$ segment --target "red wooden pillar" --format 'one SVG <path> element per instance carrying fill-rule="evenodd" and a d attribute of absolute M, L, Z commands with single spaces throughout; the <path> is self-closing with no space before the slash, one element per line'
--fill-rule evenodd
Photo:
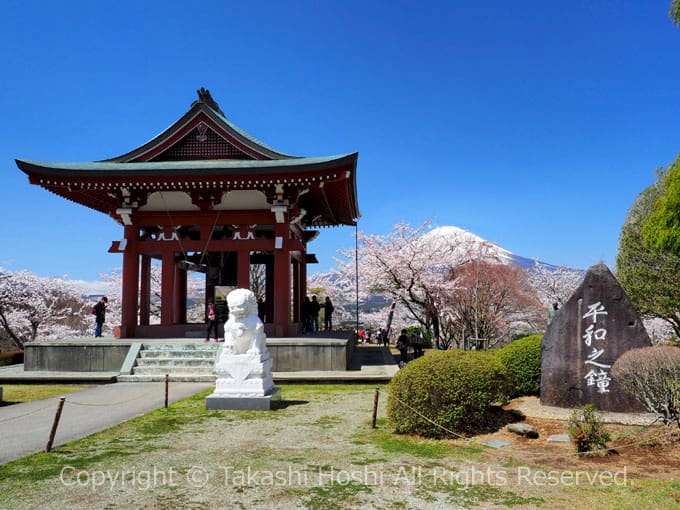
<path fill-rule="evenodd" d="M 293 267 L 293 312 L 293 321 L 299 324 L 300 320 L 300 307 L 302 300 L 301 294 L 300 279 L 300 262 L 297 257 L 292 261 Z"/>
<path fill-rule="evenodd" d="M 186 323 L 186 309 L 187 287 L 187 272 L 175 264 L 174 277 L 173 302 L 173 320 L 174 324 L 182 324 Z"/>
<path fill-rule="evenodd" d="M 122 279 L 122 293 L 120 338 L 134 338 L 136 329 L 137 319 L 139 264 L 139 254 L 137 250 L 136 238 L 137 234 L 136 227 L 129 225 L 124 227 L 124 235 L 126 240 L 126 244 L 123 254 Z"/>
<path fill-rule="evenodd" d="M 173 324 L 173 309 L 174 287 L 175 263 L 175 255 L 173 251 L 165 251 L 162 255 L 161 295 L 161 325 L 165 326 L 169 326 Z"/>
<path fill-rule="evenodd" d="M 239 288 L 250 289 L 250 250 L 239 250 L 237 253 L 237 287 Z"/>
<path fill-rule="evenodd" d="M 288 336 L 290 316 L 290 253 L 286 250 L 282 249 L 275 252 L 274 261 L 274 326 L 275 336 L 280 337 Z"/>
<path fill-rule="evenodd" d="M 300 291 L 301 299 L 302 301 L 307 294 L 307 271 L 306 252 L 302 252 L 302 258 L 300 264 Z"/>
<path fill-rule="evenodd" d="M 140 294 L 140 310 L 139 325 L 150 325 L 150 306 L 151 284 L 151 257 L 145 254 L 141 254 L 141 271 Z"/>
<path fill-rule="evenodd" d="M 265 301 L 266 315 L 266 321 L 269 323 L 273 323 L 274 305 L 274 272 L 273 257 L 267 260 L 265 268 L 265 287 L 266 297 Z"/>

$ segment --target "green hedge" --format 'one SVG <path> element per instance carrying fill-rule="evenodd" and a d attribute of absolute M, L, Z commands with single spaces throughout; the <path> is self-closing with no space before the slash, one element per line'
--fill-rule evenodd
<path fill-rule="evenodd" d="M 542 335 L 531 335 L 516 340 L 495 352 L 496 356 L 506 368 L 515 389 L 512 395 L 513 397 L 525 395 L 538 395 L 540 390 L 541 370 L 541 345 Z"/>
<path fill-rule="evenodd" d="M 0 352 L 0 366 L 4 366 L 16 364 L 20 364 L 24 362 L 24 352 L 20 350 L 16 350 L 14 351 Z"/>
<path fill-rule="evenodd" d="M 490 404 L 506 400 L 512 387 L 502 364 L 491 353 L 450 350 L 433 352 L 409 363 L 395 375 L 389 386 L 388 411 L 388 421 L 397 433 L 411 433 L 429 437 L 441 438 L 455 436 L 451 433 L 472 434 L 484 428 L 488 421 Z"/>

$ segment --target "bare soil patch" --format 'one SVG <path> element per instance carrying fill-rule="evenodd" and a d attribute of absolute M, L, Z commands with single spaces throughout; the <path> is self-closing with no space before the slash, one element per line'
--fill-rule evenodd
<path fill-rule="evenodd" d="M 572 410 L 562 410 L 544 409 L 542 414 L 548 415 L 552 412 L 555 418 L 528 416 L 521 422 L 533 425 L 539 431 L 539 439 L 528 439 L 508 431 L 505 425 L 494 432 L 477 436 L 473 439 L 483 443 L 493 439 L 511 442 L 512 448 L 493 450 L 493 458 L 502 462 L 511 460 L 515 463 L 531 466 L 549 466 L 554 469 L 562 470 L 586 469 L 616 472 L 625 469 L 628 475 L 639 478 L 676 480 L 680 478 L 680 430 L 676 425 L 650 424 L 653 419 L 648 415 L 626 415 L 612 417 L 612 413 L 606 414 L 609 419 L 618 419 L 629 423 L 613 423 L 605 421 L 605 429 L 610 433 L 612 440 L 608 443 L 609 451 L 602 455 L 586 456 L 577 454 L 574 445 L 569 442 L 549 442 L 548 438 L 553 435 L 568 433 L 567 419 Z M 535 398 L 517 399 L 504 407 L 506 410 L 515 409 L 524 410 L 536 405 Z M 523 405 L 528 401 L 529 406 Z"/>

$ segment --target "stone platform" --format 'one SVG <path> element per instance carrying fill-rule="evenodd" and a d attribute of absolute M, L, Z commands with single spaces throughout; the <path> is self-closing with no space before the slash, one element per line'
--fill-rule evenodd
<path fill-rule="evenodd" d="M 283 370 L 277 369 L 275 355 L 276 343 L 280 342 L 297 350 L 307 341 L 315 348 L 321 348 L 324 342 L 334 342 L 343 339 L 333 338 L 327 339 L 320 337 L 301 337 L 284 339 L 267 339 L 267 345 L 274 361 L 273 374 L 275 383 L 310 383 L 321 382 L 344 383 L 388 383 L 398 370 L 391 349 L 371 344 L 353 346 L 351 355 L 343 351 L 342 356 L 349 356 L 348 369 L 339 364 L 333 365 L 339 367 L 328 369 L 316 360 L 307 358 L 308 363 L 295 365 L 282 363 Z M 14 365 L 0 368 L 0 383 L 24 384 L 29 383 L 39 383 L 43 384 L 58 383 L 108 384 L 123 380 L 122 371 L 125 355 L 114 370 L 87 369 L 97 364 L 88 363 L 84 366 L 73 366 L 73 360 L 69 360 L 68 353 L 78 349 L 96 352 L 92 347 L 104 344 L 125 345 L 128 351 L 133 342 L 129 340 L 116 340 L 110 337 L 101 339 L 74 339 L 58 342 L 43 342 L 58 357 L 39 370 L 35 369 L 35 365 Z M 203 345 L 203 340 L 193 339 L 143 339 L 144 342 L 192 342 Z M 139 378 L 139 382 L 163 381 L 166 377 L 160 373 L 156 375 L 147 375 Z M 170 381 L 176 382 L 193 380 L 189 374 Z M 289 353 L 277 359 L 287 362 L 290 357 Z M 208 382 L 214 382 L 215 376 L 211 375 Z M 74 360 L 84 359 L 82 354 Z M 45 355 L 46 351 L 40 355 L 46 361 Z M 37 347 L 43 343 L 36 343 L 33 347 Z M 60 353 L 59 347 L 65 348 Z"/>
<path fill-rule="evenodd" d="M 263 396 L 237 397 L 230 397 L 213 394 L 206 397 L 206 409 L 211 410 L 270 410 L 272 401 L 281 401 L 281 389 L 276 387 Z"/>
<path fill-rule="evenodd" d="M 203 339 L 187 338 L 149 339 L 141 338 L 118 340 L 112 337 L 97 338 L 77 338 L 54 341 L 39 341 L 26 344 L 24 362 L 26 371 L 107 372 L 120 371 L 132 346 L 136 344 L 155 345 L 169 344 L 203 345 Z M 287 372 L 310 370 L 335 371 L 349 369 L 355 346 L 348 332 L 328 332 L 323 335 L 282 338 L 267 338 L 267 347 L 271 355 L 274 371 Z"/>

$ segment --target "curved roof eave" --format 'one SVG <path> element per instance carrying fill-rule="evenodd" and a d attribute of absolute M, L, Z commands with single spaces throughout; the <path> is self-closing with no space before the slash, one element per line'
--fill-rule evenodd
<path fill-rule="evenodd" d="M 354 175 L 358 153 L 320 157 L 311 157 L 275 160 L 206 160 L 124 163 L 107 161 L 87 162 L 49 162 L 15 159 L 17 166 L 27 174 L 46 175 L 69 175 L 81 177 L 149 176 L 172 175 L 191 175 L 236 174 L 249 171 L 263 171 L 274 174 L 295 171 L 305 172 L 329 170 L 347 165 L 351 166 Z M 353 178 L 354 189 L 356 193 L 356 182 Z"/>

